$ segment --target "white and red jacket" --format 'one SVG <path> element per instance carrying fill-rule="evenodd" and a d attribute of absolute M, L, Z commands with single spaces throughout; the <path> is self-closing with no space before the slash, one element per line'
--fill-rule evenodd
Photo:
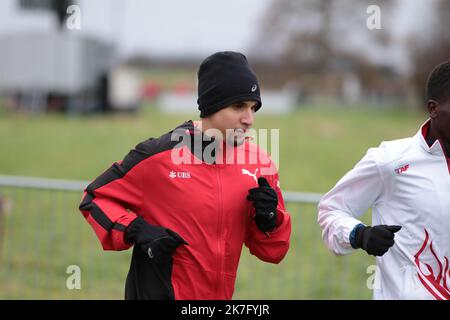
<path fill-rule="evenodd" d="M 256 152 L 258 161 L 251 164 L 207 163 L 199 160 L 203 156 L 187 144 L 172 141 L 172 131 L 156 139 L 150 139 L 138 145 L 120 162 L 114 164 L 86 188 L 80 210 L 94 230 L 105 250 L 126 250 L 132 245 L 125 242 L 124 235 L 127 226 L 138 216 L 143 217 L 149 224 L 168 228 L 176 232 L 190 244 L 178 247 L 169 263 L 156 265 L 140 250 L 135 247 L 126 284 L 126 299 L 232 299 L 237 270 L 243 244 L 247 246 L 252 254 L 266 262 L 279 263 L 288 252 L 291 229 L 290 216 L 286 211 L 278 180 L 276 168 L 267 154 L 248 142 L 238 148 L 234 148 L 239 155 L 250 159 L 249 155 Z M 251 202 L 245 200 L 249 189 L 257 187 L 257 179 L 262 172 L 279 196 L 277 225 L 274 231 L 267 234 L 258 229 L 253 218 L 255 213 Z M 189 137 L 199 133 L 191 120 L 177 127 Z M 182 155 L 194 158 L 195 153 L 197 161 L 190 163 L 174 163 L 174 155 Z"/>
<path fill-rule="evenodd" d="M 371 148 L 360 162 L 339 181 L 333 189 L 323 196 L 318 207 L 318 221 L 323 231 L 322 236 L 327 247 L 337 255 L 345 255 L 354 251 L 350 244 L 349 234 L 359 222 L 358 217 L 372 207 L 372 225 L 399 225 L 403 227 L 395 236 L 395 244 L 381 257 L 377 257 L 377 272 L 375 278 L 374 299 L 450 299 L 450 179 L 449 168 L 445 151 L 438 140 L 429 146 L 425 139 L 429 124 L 428 120 L 414 137 L 382 143 L 378 148 Z"/>

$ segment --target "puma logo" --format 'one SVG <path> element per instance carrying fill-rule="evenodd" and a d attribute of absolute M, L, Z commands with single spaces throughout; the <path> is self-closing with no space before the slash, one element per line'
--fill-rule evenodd
<path fill-rule="evenodd" d="M 246 169 L 241 169 L 241 173 L 244 175 L 247 175 L 253 177 L 253 178 L 257 184 L 258 181 L 256 176 L 258 169 L 258 167 L 255 171 L 255 173 L 253 174 L 249 171 Z"/>

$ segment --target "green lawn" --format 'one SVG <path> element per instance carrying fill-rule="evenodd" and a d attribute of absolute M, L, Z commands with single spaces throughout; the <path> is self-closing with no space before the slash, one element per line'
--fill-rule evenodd
<path fill-rule="evenodd" d="M 81 194 L 61 192 L 18 190 L 4 188 L 0 191 L 13 205 L 6 219 L 6 236 L 0 263 L 0 299 L 32 298 L 95 299 L 122 299 L 130 252 L 103 252 L 95 236 L 77 209 Z M 135 116 L 80 117 L 66 118 L 59 116 L 38 117 L 10 116 L 0 113 L 0 174 L 87 180 L 93 179 L 113 162 L 120 159 L 139 142 L 153 136 L 158 136 L 185 120 L 196 116 L 166 116 L 149 106 Z M 308 107 L 286 116 L 257 116 L 255 128 L 280 128 L 280 155 L 279 168 L 282 189 L 292 191 L 325 192 L 362 157 L 369 147 L 376 146 L 382 141 L 414 135 L 426 116 L 397 110 L 390 111 L 369 109 L 321 108 Z M 367 268 L 375 261 L 361 251 L 345 258 L 335 257 L 324 248 L 316 220 L 316 210 L 314 205 L 287 204 L 293 220 L 293 231 L 290 253 L 280 265 L 275 266 L 262 263 L 244 251 L 237 280 L 235 299 L 366 299 L 371 297 L 371 291 L 366 288 Z M 71 264 L 81 266 L 82 290 L 66 290 L 66 268 Z M 366 215 L 365 220 L 370 222 L 370 216 Z"/>

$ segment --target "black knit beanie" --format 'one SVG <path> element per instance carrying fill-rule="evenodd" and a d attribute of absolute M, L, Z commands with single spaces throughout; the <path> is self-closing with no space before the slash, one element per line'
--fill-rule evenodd
<path fill-rule="evenodd" d="M 256 111 L 261 107 L 260 88 L 256 77 L 249 65 L 245 55 L 237 52 L 226 51 L 222 52 L 218 52 L 206 58 L 201 64 L 198 73 L 198 98 L 197 102 L 200 110 L 200 117 L 204 118 L 232 104 L 248 100 L 257 101 Z"/>

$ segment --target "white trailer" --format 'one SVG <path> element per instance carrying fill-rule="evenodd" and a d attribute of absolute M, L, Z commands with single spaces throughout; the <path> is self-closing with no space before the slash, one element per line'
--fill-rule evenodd
<path fill-rule="evenodd" d="M 32 33 L 10 34 L 0 38 L 0 93 L 16 102 L 18 106 L 35 111 L 41 111 L 52 106 L 51 98 L 58 97 L 57 101 L 65 111 L 78 113 L 108 109 L 110 104 L 108 97 L 108 72 L 115 63 L 115 49 L 111 44 L 92 38 L 64 31 L 49 33 Z"/>

